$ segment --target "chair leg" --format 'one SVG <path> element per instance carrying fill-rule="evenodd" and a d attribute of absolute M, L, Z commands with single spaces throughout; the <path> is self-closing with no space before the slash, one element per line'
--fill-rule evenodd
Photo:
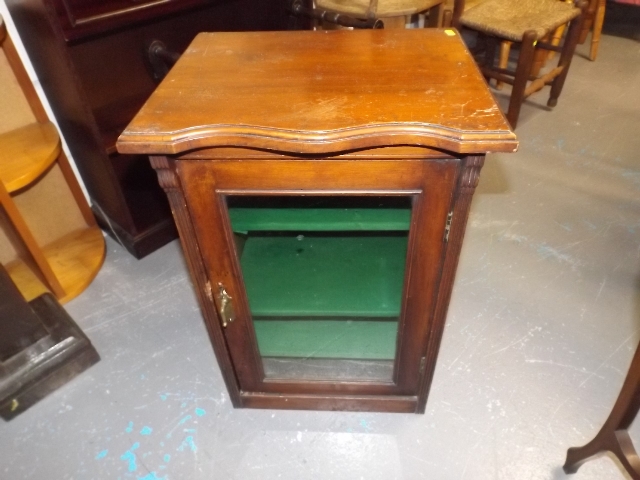
<path fill-rule="evenodd" d="M 406 25 L 407 21 L 407 17 L 400 15 L 402 16 L 389 17 L 381 18 L 384 23 L 384 29 L 404 29 Z"/>
<path fill-rule="evenodd" d="M 548 107 L 553 107 L 557 105 L 557 101 L 562 91 L 579 38 L 586 12 L 583 4 L 582 13 L 571 21 L 565 42 L 559 59 L 558 66 L 563 68 L 562 72 L 553 80 L 551 87 L 550 97 L 547 103 Z"/>
<path fill-rule="evenodd" d="M 535 31 L 530 30 L 524 33 L 516 70 L 514 80 L 508 111 L 506 117 L 514 130 L 516 127 L 521 107 L 525 97 L 525 91 L 531 70 L 535 52 L 535 44 L 537 35 Z"/>
<path fill-rule="evenodd" d="M 584 21 L 581 30 L 578 43 L 582 44 L 585 42 L 589 32 L 593 26 L 599 0 L 588 0 L 588 5 L 586 10 L 585 15 Z"/>
<path fill-rule="evenodd" d="M 537 49 L 534 55 L 534 58 L 530 74 L 531 77 L 538 77 L 540 74 L 540 72 L 545 65 L 548 57 L 548 51 L 541 49 Z M 540 41 L 546 42 L 550 41 L 549 35 L 545 35 Z"/>
<path fill-rule="evenodd" d="M 606 4 L 606 0 L 599 0 L 594 23 L 592 34 L 592 40 L 589 57 L 591 61 L 595 61 L 598 53 L 598 49 L 605 16 Z"/>
<path fill-rule="evenodd" d="M 500 45 L 499 69 L 506 69 L 508 65 L 509 56 L 512 43 L 511 41 L 503 40 Z M 497 80 L 496 85 L 496 89 L 501 90 L 503 87 L 503 82 Z"/>
<path fill-rule="evenodd" d="M 498 39 L 494 37 L 488 36 L 484 36 L 484 53 L 483 66 L 489 69 L 492 69 L 494 65 L 496 51 Z M 485 75 L 485 79 L 488 85 L 491 79 Z"/>
<path fill-rule="evenodd" d="M 439 28 L 443 27 L 445 9 L 444 7 L 444 3 L 441 3 L 435 6 L 434 6 L 429 9 L 425 24 L 425 27 L 430 28 Z"/>
<path fill-rule="evenodd" d="M 566 462 L 563 468 L 566 473 L 575 473 L 581 465 L 597 454 L 605 451 L 609 451 L 616 455 L 624 467 L 634 480 L 640 480 L 640 462 L 627 431 L 640 409 L 640 346 L 636 351 L 630 367 L 617 400 L 608 418 L 599 432 L 589 443 L 581 447 L 568 449 Z"/>

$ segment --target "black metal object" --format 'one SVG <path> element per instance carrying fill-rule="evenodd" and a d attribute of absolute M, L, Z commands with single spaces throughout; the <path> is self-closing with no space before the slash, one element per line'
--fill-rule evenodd
<path fill-rule="evenodd" d="M 0 416 L 6 420 L 10 420 L 61 386 L 98 361 L 99 357 L 91 342 L 60 305 L 52 294 L 47 293 L 27 303 L 22 296 L 1 264 L 0 266 Z"/>
<path fill-rule="evenodd" d="M 146 51 L 145 60 L 152 76 L 154 80 L 158 83 L 167 75 L 171 68 L 177 61 L 181 57 L 180 53 L 168 50 L 165 44 L 159 40 L 152 40 L 148 45 L 145 50 Z"/>
<path fill-rule="evenodd" d="M 302 0 L 294 0 L 291 5 L 290 9 L 294 16 L 303 16 L 347 27 L 362 29 L 380 29 L 384 28 L 384 24 L 382 20 L 374 18 L 362 19 L 356 18 L 336 12 L 315 8 L 309 8 L 304 5 Z"/>

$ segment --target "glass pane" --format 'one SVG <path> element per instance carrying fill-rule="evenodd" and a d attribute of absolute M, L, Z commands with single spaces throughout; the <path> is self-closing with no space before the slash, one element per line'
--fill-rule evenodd
<path fill-rule="evenodd" d="M 363 197 L 229 196 L 227 201 L 245 286 L 265 374 L 270 378 L 336 380 L 359 380 L 392 381 L 403 286 L 411 211 L 411 197 Z"/>

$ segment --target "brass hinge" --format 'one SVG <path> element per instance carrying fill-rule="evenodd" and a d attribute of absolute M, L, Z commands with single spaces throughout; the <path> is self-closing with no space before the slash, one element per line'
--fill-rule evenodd
<path fill-rule="evenodd" d="M 445 243 L 448 243 L 452 223 L 453 211 L 450 211 L 447 216 L 445 227 L 444 240 Z"/>

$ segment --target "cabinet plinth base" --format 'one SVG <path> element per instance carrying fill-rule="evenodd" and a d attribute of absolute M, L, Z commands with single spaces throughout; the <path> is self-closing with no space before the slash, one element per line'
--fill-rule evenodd
<path fill-rule="evenodd" d="M 35 312 L 48 334 L 1 363 L 0 386 L 0 416 L 6 420 L 10 420 L 61 386 L 98 361 L 100 357 L 89 340 L 51 294 L 47 293 L 30 302 L 30 306 Z"/>

